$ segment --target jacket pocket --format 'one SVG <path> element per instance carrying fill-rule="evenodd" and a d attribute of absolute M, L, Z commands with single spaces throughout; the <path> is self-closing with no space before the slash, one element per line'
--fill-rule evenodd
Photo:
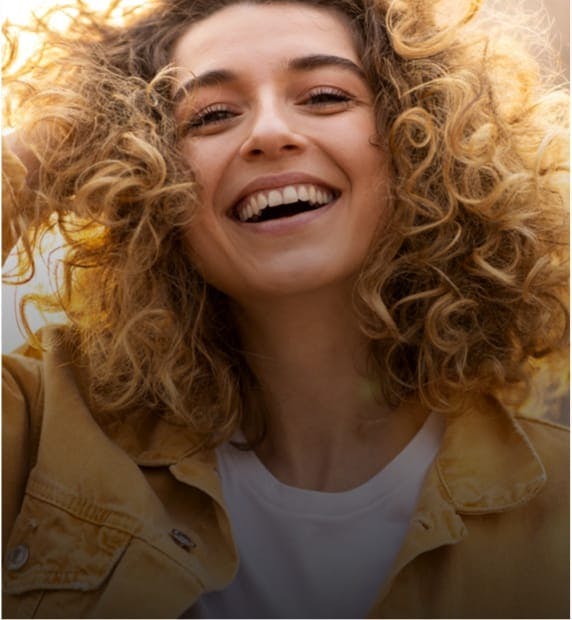
<path fill-rule="evenodd" d="M 81 599 L 77 594 L 96 590 L 105 582 L 122 556 L 131 538 L 128 532 L 79 517 L 46 501 L 26 495 L 21 510 L 4 551 L 3 594 L 17 596 L 12 600 L 18 608 L 23 605 L 30 609 L 30 599 L 39 598 L 38 591 L 63 590 L 76 593 L 73 598 L 78 604 Z M 86 609 L 60 610 L 60 614 L 78 617 L 85 614 Z M 31 616 L 30 610 L 25 613 L 14 612 L 14 616 Z M 5 608 L 13 606 L 5 599 Z M 18 596 L 34 592 L 33 596 Z M 93 597 L 86 596 L 85 603 Z"/>

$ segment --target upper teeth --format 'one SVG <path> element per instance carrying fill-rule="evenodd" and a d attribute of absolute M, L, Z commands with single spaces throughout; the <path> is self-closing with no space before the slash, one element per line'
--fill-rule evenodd
<path fill-rule="evenodd" d="M 237 209 L 237 214 L 240 220 L 244 222 L 260 214 L 265 208 L 294 203 L 299 201 L 308 202 L 314 204 L 326 204 L 332 201 L 334 197 L 332 191 L 310 184 L 302 185 L 290 185 L 280 188 L 257 192 L 249 196 L 247 200 L 243 201 Z"/>

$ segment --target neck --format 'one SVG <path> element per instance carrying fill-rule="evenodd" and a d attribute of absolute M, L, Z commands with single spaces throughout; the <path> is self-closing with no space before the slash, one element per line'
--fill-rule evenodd
<path fill-rule="evenodd" d="M 276 477 L 293 486 L 335 491 L 353 487 L 371 477 L 398 453 L 420 426 L 420 416 L 398 416 L 376 396 L 375 383 L 367 379 L 368 340 L 359 329 L 348 291 L 325 290 L 306 295 L 259 302 L 239 309 L 237 315 L 243 344 L 248 360 L 262 387 L 262 398 L 269 432 L 257 450 L 258 455 Z"/>

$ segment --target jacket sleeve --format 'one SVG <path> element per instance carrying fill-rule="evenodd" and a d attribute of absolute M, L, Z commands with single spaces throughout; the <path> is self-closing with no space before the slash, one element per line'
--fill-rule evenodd
<path fill-rule="evenodd" d="M 42 393 L 41 362 L 32 356 L 12 354 L 3 358 L 2 371 L 2 541 L 4 548 L 22 504 L 29 473 L 34 463 L 40 434 Z"/>

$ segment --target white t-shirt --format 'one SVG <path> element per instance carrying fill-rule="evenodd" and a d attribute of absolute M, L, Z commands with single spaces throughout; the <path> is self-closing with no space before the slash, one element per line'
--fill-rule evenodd
<path fill-rule="evenodd" d="M 201 618 L 363 618 L 367 614 L 401 547 L 425 476 L 438 451 L 444 426 L 442 417 L 433 412 L 409 444 L 385 467 L 366 483 L 348 491 L 335 493 L 311 491 L 287 486 L 274 478 L 252 451 L 241 451 L 229 444 L 219 447 L 217 455 L 223 490 L 240 559 L 238 575 L 225 590 L 202 595 L 196 610 Z"/>

